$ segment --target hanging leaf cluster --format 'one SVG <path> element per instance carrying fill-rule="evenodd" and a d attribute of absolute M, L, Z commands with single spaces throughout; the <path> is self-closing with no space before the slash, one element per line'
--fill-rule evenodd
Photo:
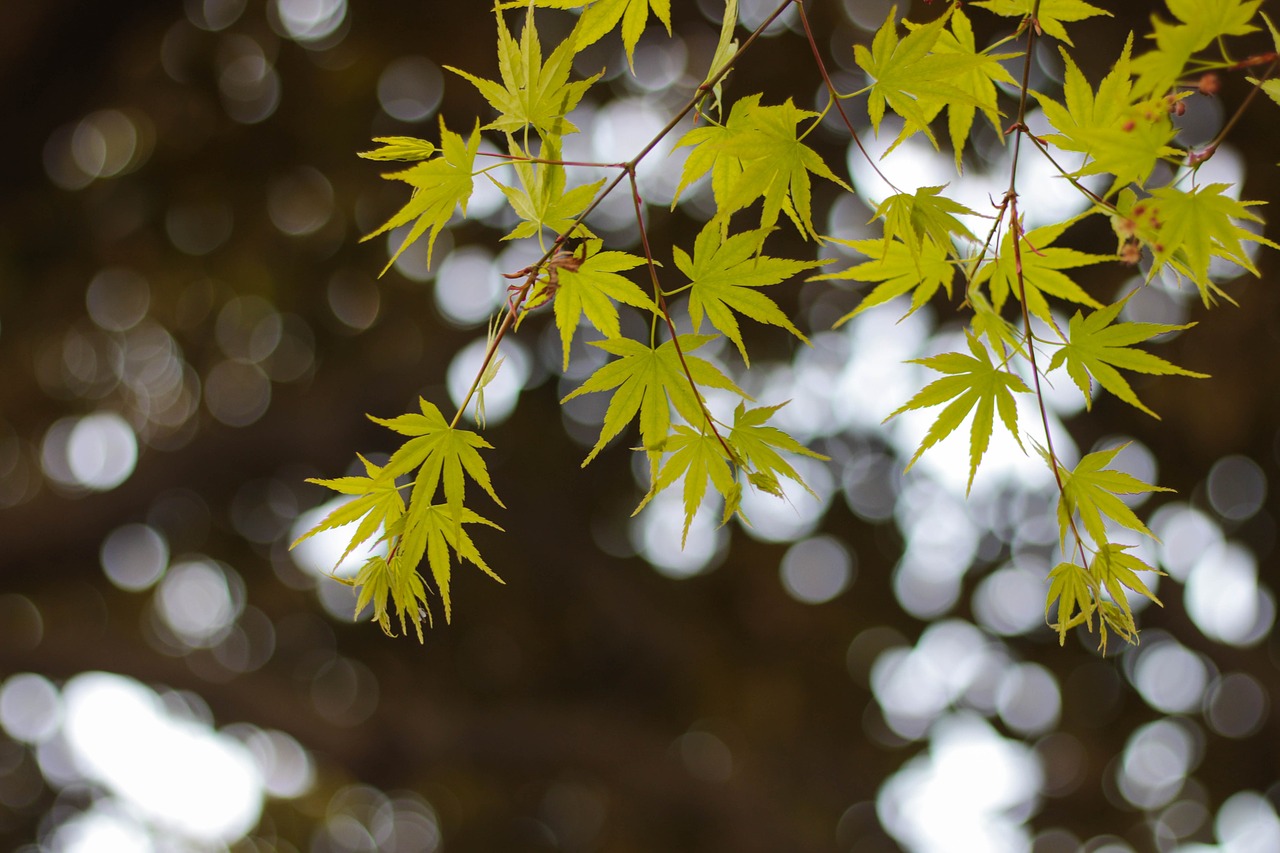
<path fill-rule="evenodd" d="M 357 612 L 369 606 L 384 630 L 420 631 L 434 594 L 449 620 L 451 568 L 466 561 L 494 577 L 471 536 L 497 526 L 474 509 L 479 494 L 501 508 L 482 454 L 491 445 L 458 423 L 473 400 L 482 425 L 484 389 L 499 368 L 498 344 L 547 305 L 569 368 L 572 341 L 584 326 L 607 359 L 564 399 L 597 393 L 608 398 L 598 438 L 583 465 L 626 434 L 648 463 L 649 485 L 636 512 L 666 489 L 679 488 L 684 508 L 683 540 L 711 492 L 719 496 L 722 523 L 740 514 L 745 488 L 781 497 L 784 479 L 807 489 L 791 459 L 818 456 L 770 421 L 786 401 L 755 402 L 737 383 L 751 363 L 746 326 L 771 327 L 807 345 L 799 319 L 782 310 L 774 291 L 802 280 L 852 283 L 864 292 L 837 324 L 904 297 L 911 311 L 942 300 L 966 323 L 963 352 L 939 353 L 916 362 L 937 375 L 889 416 L 927 410 L 933 420 L 908 466 L 955 432 L 967 438 L 971 489 L 997 428 L 1038 449 L 1059 487 L 1057 511 L 1062 559 L 1048 574 L 1046 615 L 1062 640 L 1077 625 L 1132 642 L 1138 633 L 1128 595 L 1154 597 L 1141 576 L 1154 571 L 1117 532 L 1152 535 L 1121 497 L 1163 490 L 1114 468 L 1117 447 L 1064 464 L 1039 418 L 1020 417 L 1020 407 L 1045 408 L 1042 387 L 1058 380 L 1082 394 L 1086 408 L 1102 392 L 1155 417 L 1131 385 L 1135 374 L 1203 378 L 1145 348 L 1194 324 L 1141 323 L 1125 317 L 1133 293 L 1103 293 L 1092 270 L 1104 265 L 1143 263 L 1142 288 L 1158 277 L 1188 282 L 1207 306 L 1230 298 L 1222 284 L 1242 271 L 1257 275 L 1256 250 L 1279 246 L 1262 236 L 1256 202 L 1240 200 L 1237 186 L 1200 180 L 1199 167 L 1218 151 L 1222 137 L 1194 149 L 1180 142 L 1176 117 L 1216 92 L 1217 75 L 1236 74 L 1277 102 L 1279 35 L 1257 0 L 1170 0 L 1148 37 L 1132 36 L 1096 86 L 1076 61 L 1073 38 L 1112 12 L 1083 0 L 986 0 L 932 5 L 921 20 L 905 21 L 894 7 L 868 43 L 851 46 L 867 85 L 842 92 L 827 73 L 802 0 L 779 0 L 773 15 L 751 34 L 739 33 L 736 0 L 727 0 L 716 50 L 705 75 L 667 127 L 624 164 L 581 164 L 563 160 L 564 139 L 579 131 L 571 116 L 607 70 L 581 75 L 583 51 L 603 39 L 619 38 L 629 67 L 642 34 L 671 33 L 671 0 L 516 0 L 495 4 L 497 72 L 448 69 L 475 88 L 490 108 L 465 138 L 440 123 L 438 138 L 385 137 L 361 157 L 412 164 L 384 176 L 409 185 L 409 200 L 370 237 L 408 226 L 390 262 L 424 236 L 429 260 L 438 233 L 466 209 L 477 180 L 496 183 L 516 223 L 501 239 L 536 241 L 542 258 L 517 272 L 505 308 L 492 320 L 485 358 L 466 400 L 450 420 L 424 399 L 418 413 L 374 420 L 405 439 L 381 467 L 360 457 L 364 475 L 313 481 L 351 498 L 311 530 L 353 529 L 346 552 L 363 545 L 374 552 L 355 577 Z M 976 122 L 986 123 L 1012 151 L 1008 190 L 986 211 L 974 211 L 939 186 L 889 191 L 873 212 L 880 236 L 823 234 L 813 195 L 854 190 L 807 140 L 820 122 L 842 124 L 861 151 L 858 126 L 879 134 L 892 114 L 899 128 L 884 157 L 916 134 L 964 167 Z M 789 8 L 799 15 L 827 98 L 814 111 L 753 92 L 728 99 L 732 69 L 747 61 L 759 32 Z M 650 241 L 635 169 L 666 138 L 685 155 L 675 198 L 706 182 L 714 208 L 695 237 L 662 248 Z M 1027 230 L 1023 214 L 1037 199 L 1018 195 L 1017 163 L 1041 157 L 1057 172 L 1062 190 L 1085 199 L 1087 213 Z M 642 252 L 612 248 L 591 229 L 592 213 L 614 191 L 631 193 Z M 857 256 L 845 269 L 824 269 L 817 257 L 780 257 L 778 231 Z M 1034 91 L 1024 83 L 1040 41 L 1061 54 L 1062 86 Z M 1114 254 L 1082 251 L 1076 235 L 1100 220 L 1118 236 Z M 545 46 L 537 22 L 569 10 L 577 17 L 565 38 Z M 981 15 L 1001 19 L 1014 33 L 980 48 L 974 24 Z M 1050 131 L 1035 136 L 1027 126 L 1029 109 L 1040 109 Z M 728 343 L 729 364 L 702 356 L 718 338 Z M 626 312 L 643 319 L 647 335 L 624 336 Z M 737 398 L 732 417 L 712 411 L 710 397 Z M 1269 33 L 1276 49 L 1240 58 Z M 512 186 L 493 177 L 498 165 L 508 165 Z"/>

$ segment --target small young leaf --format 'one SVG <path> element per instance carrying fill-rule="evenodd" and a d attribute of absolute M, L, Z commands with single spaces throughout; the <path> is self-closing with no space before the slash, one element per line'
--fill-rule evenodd
<path fill-rule="evenodd" d="M 372 141 L 383 143 L 382 147 L 374 150 L 363 152 L 357 152 L 359 157 L 372 160 L 386 161 L 390 160 L 413 161 L 428 159 L 433 156 L 438 149 L 431 142 L 413 137 L 400 136 L 376 137 Z"/>
<path fill-rule="evenodd" d="M 812 280 L 850 280 L 866 282 L 880 282 L 862 300 L 855 309 L 841 317 L 836 323 L 837 327 L 868 309 L 885 303 L 908 292 L 912 293 L 911 307 L 907 314 L 913 313 L 925 304 L 942 288 L 950 298 L 955 269 L 942 246 L 927 237 L 921 242 L 919 252 L 914 254 L 902 241 L 877 239 L 855 241 L 833 240 L 873 259 L 843 271 L 815 276 Z"/>
<path fill-rule="evenodd" d="M 1059 633 L 1060 645 L 1064 645 L 1067 632 L 1072 628 L 1084 622 L 1092 632 L 1092 616 L 1095 609 L 1097 581 L 1083 568 L 1070 562 L 1061 562 L 1049 574 L 1050 585 L 1047 595 L 1045 614 L 1047 621 L 1049 610 L 1056 601 L 1058 605 L 1058 620 L 1050 625 Z"/>
<path fill-rule="evenodd" d="M 768 421 L 785 403 L 748 409 L 743 402 L 736 407 L 733 425 L 727 440 L 741 464 L 748 472 L 748 480 L 753 486 L 778 497 L 784 497 L 778 481 L 779 476 L 792 480 L 810 493 L 814 493 L 792 466 L 781 456 L 780 451 L 826 461 L 828 458 L 805 447 L 781 429 L 767 425 Z"/>
<path fill-rule="evenodd" d="M 1046 34 L 1074 47 L 1063 26 L 1064 22 L 1070 23 L 1101 15 L 1111 16 L 1111 13 L 1080 0 L 981 0 L 972 4 L 984 8 L 998 15 L 1028 19 L 1035 13 L 1034 24 Z"/>
<path fill-rule="evenodd" d="M 634 512 L 633 517 L 659 492 L 669 487 L 683 476 L 684 480 L 683 498 L 685 515 L 681 544 L 685 545 L 690 527 L 705 495 L 708 479 L 719 494 L 728 496 L 736 485 L 724 447 L 719 439 L 709 432 L 701 432 L 684 425 L 677 425 L 673 434 L 668 438 L 664 448 L 669 454 L 654 477 L 649 491 Z"/>
<path fill-rule="evenodd" d="M 553 287 L 549 280 L 543 280 L 531 296 L 530 303 L 536 305 L 544 289 L 554 293 L 554 312 L 562 343 L 564 370 L 568 368 L 571 339 L 583 315 L 605 338 L 618 338 L 621 333 L 615 301 L 657 314 L 658 308 L 638 285 L 618 273 L 643 265 L 644 258 L 623 252 L 605 251 L 589 256 L 574 268 L 566 266 L 557 271 L 558 284 Z"/>

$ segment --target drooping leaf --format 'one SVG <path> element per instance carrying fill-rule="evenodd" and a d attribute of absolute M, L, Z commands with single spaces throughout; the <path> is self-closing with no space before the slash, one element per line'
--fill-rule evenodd
<path fill-rule="evenodd" d="M 700 332 L 704 315 L 713 325 L 736 345 L 746 364 L 750 363 L 734 311 L 759 322 L 782 327 L 803 341 L 808 341 L 775 302 L 756 289 L 782 282 L 805 270 L 822 265 L 820 261 L 803 261 L 768 257 L 757 254 L 767 232 L 762 230 L 750 231 L 724 238 L 718 223 L 714 219 L 705 225 L 696 239 L 692 258 L 679 247 L 673 247 L 675 266 L 690 279 L 689 312 L 695 334 Z"/>
<path fill-rule="evenodd" d="M 1050 372 L 1065 363 L 1067 372 L 1084 396 L 1086 408 L 1091 407 L 1091 378 L 1125 402 L 1157 418 L 1156 414 L 1142 403 L 1117 368 L 1148 374 L 1178 375 L 1203 378 L 1208 375 L 1184 369 L 1148 352 L 1133 348 L 1133 344 L 1149 340 L 1158 335 L 1192 327 L 1194 323 L 1174 325 L 1140 322 L 1115 322 L 1127 300 L 1120 301 L 1084 316 L 1078 310 L 1069 322 L 1067 343 L 1055 352 L 1048 366 Z"/>
<path fill-rule="evenodd" d="M 998 15 L 1009 17 L 1029 18 L 1036 13 L 1033 23 L 1044 33 L 1074 47 L 1063 24 L 1076 22 L 1100 15 L 1111 16 L 1111 13 L 1081 0 L 1039 0 L 1037 12 L 1037 0 L 981 0 L 972 4 L 986 9 Z"/>
<path fill-rule="evenodd" d="M 1031 393 L 1019 377 L 995 364 L 985 346 L 973 334 L 966 332 L 971 356 L 953 352 L 913 361 L 947 375 L 932 382 L 889 416 L 886 421 L 908 410 L 921 409 L 948 403 L 930 428 L 907 466 L 908 471 L 925 451 L 956 430 L 970 411 L 974 411 L 970 436 L 970 469 L 968 484 L 969 489 L 994 430 L 994 422 L 997 411 L 1007 430 L 1021 443 L 1017 422 L 1016 403 L 1012 393 Z"/>
<path fill-rule="evenodd" d="M 1049 610 L 1057 602 L 1057 621 L 1050 625 L 1059 633 L 1060 645 L 1064 645 L 1067 632 L 1083 622 L 1092 632 L 1092 616 L 1095 609 L 1095 592 L 1097 583 L 1090 573 L 1080 566 L 1069 562 L 1061 562 L 1050 573 L 1045 613 L 1047 621 Z"/>
<path fill-rule="evenodd" d="M 716 77 L 722 71 L 738 50 L 738 41 L 732 37 L 738 21 L 738 0 L 726 0 L 726 7 L 721 20 L 721 28 L 715 52 L 713 54 L 707 74 L 701 86 L 705 85 Z M 723 78 L 712 85 L 713 106 L 718 117 L 721 113 L 721 102 Z"/>
<path fill-rule="evenodd" d="M 613 302 L 623 303 L 657 314 L 658 308 L 639 286 L 619 273 L 645 264 L 644 258 L 623 252 L 605 251 L 589 256 L 575 268 L 566 265 L 557 272 L 558 285 L 552 285 L 549 279 L 543 279 L 530 297 L 530 304 L 536 304 L 544 291 L 554 294 L 554 313 L 562 344 L 564 369 L 568 368 L 571 339 L 583 315 L 605 338 L 617 338 L 621 334 L 617 309 Z"/>
<path fill-rule="evenodd" d="M 578 129 L 564 117 L 575 108 L 587 90 L 603 71 L 584 80 L 569 82 L 574 54 L 585 45 L 576 43 L 572 36 L 563 40 L 543 63 L 541 46 L 532 15 L 527 15 L 519 42 L 511 35 L 501 14 L 497 14 L 500 84 L 450 66 L 444 67 L 471 82 L 500 115 L 484 127 L 512 134 L 531 126 L 545 139 L 561 137 Z"/>
<path fill-rule="evenodd" d="M 1172 490 L 1146 483 L 1130 474 L 1107 467 L 1125 445 L 1085 455 L 1072 471 L 1056 462 L 1062 490 L 1057 509 L 1060 532 L 1060 543 L 1064 548 L 1072 523 L 1072 517 L 1077 515 L 1087 534 L 1101 547 L 1109 542 L 1104 519 L 1109 518 L 1124 527 L 1154 539 L 1154 535 L 1118 496 Z"/>
<path fill-rule="evenodd" d="M 373 606 L 373 619 L 388 636 L 396 636 L 391 621 L 393 612 L 399 619 L 401 633 L 407 634 L 409 624 L 414 625 L 420 644 L 424 640 L 421 623 L 422 615 L 431 618 L 427 592 L 421 576 L 412 565 L 406 569 L 401 561 L 394 559 L 390 562 L 383 556 L 374 556 L 369 558 L 351 583 L 358 591 L 355 613 L 356 617 L 368 604 Z"/>
<path fill-rule="evenodd" d="M 698 392 L 691 386 L 682 363 L 686 365 L 694 381 L 699 385 L 730 390 L 746 398 L 751 398 L 710 362 L 689 354 L 717 337 L 709 335 L 680 335 L 679 340 L 680 350 L 669 340 L 652 349 L 643 343 L 625 338 L 606 339 L 591 344 L 619 358 L 600 367 L 580 386 L 562 400 L 564 402 L 586 393 L 615 390 L 607 409 L 599 439 L 582 464 L 587 464 L 638 415 L 641 443 L 653 460 L 671 431 L 671 406 L 688 424 L 699 426 L 704 422 L 704 414 Z"/>
<path fill-rule="evenodd" d="M 473 541 L 462 525 L 481 524 L 500 530 L 497 525 L 464 507 L 457 517 L 449 506 L 415 502 L 411 506 L 403 527 L 399 543 L 397 556 L 406 568 L 415 571 L 425 554 L 435 584 L 444 606 L 446 622 L 451 622 L 450 582 L 451 578 L 451 551 L 461 560 L 469 561 L 499 583 L 504 582 L 489 567 L 481 557 Z"/>
<path fill-rule="evenodd" d="M 1089 565 L 1096 584 L 1106 588 L 1112 600 L 1120 607 L 1128 621 L 1131 631 L 1136 632 L 1131 609 L 1125 592 L 1126 588 L 1145 597 L 1156 604 L 1162 606 L 1161 602 L 1150 590 L 1138 575 L 1139 571 L 1151 572 L 1157 575 L 1165 575 L 1128 551 L 1134 546 L 1105 543 L 1098 551 Z"/>
<path fill-rule="evenodd" d="M 912 293 L 910 314 L 924 305 L 942 288 L 950 298 L 955 269 L 944 248 L 930 238 L 924 238 L 918 252 L 914 252 L 903 242 L 896 240 L 873 239 L 853 241 L 834 240 L 872 259 L 843 271 L 815 276 L 812 280 L 848 280 L 879 283 L 861 301 L 856 308 L 839 319 L 835 325 L 839 326 L 866 310 L 885 303 L 906 293 Z"/>
<path fill-rule="evenodd" d="M 473 187 L 473 167 L 480 140 L 479 127 L 475 128 L 466 143 L 460 135 L 448 131 L 441 116 L 440 122 L 442 155 L 418 164 L 406 170 L 384 175 L 386 179 L 403 181 L 413 187 L 413 193 L 408 202 L 393 216 L 379 228 L 362 238 L 366 241 L 387 231 L 412 222 L 413 226 L 380 274 L 385 274 L 409 245 L 429 230 L 427 262 L 430 267 L 432 250 L 438 233 L 449 221 L 455 209 L 460 207 L 464 215 Z"/>

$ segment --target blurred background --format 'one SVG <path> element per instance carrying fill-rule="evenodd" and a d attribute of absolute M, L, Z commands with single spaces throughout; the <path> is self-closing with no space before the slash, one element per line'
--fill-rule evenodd
<path fill-rule="evenodd" d="M 363 417 L 408 412 L 420 394 L 447 410 L 464 394 L 506 280 L 538 254 L 524 242 L 498 240 L 513 224 L 494 186 L 479 182 L 468 213 L 439 239 L 430 271 L 416 248 L 376 279 L 403 234 L 358 243 L 406 200 L 404 190 L 354 154 L 386 134 L 438 138 L 437 116 L 464 133 L 489 107 L 447 64 L 495 79 L 494 24 L 485 4 L 351 0 L 137 0 L 109 3 L 13 0 L 0 5 L 0 589 L 0 847 L 28 851 L 238 850 L 355 851 L 1272 851 L 1280 849 L 1280 739 L 1274 585 L 1280 316 L 1273 255 L 1260 255 L 1261 280 L 1214 268 L 1240 307 L 1204 312 L 1194 292 L 1158 278 L 1125 308 L 1130 319 L 1201 325 L 1162 344 L 1161 355 L 1212 377 L 1135 383 L 1162 422 L 1102 396 L 1087 417 L 1070 382 L 1048 391 L 1057 450 L 1067 459 L 1124 442 L 1123 467 L 1176 490 L 1136 504 L 1162 542 L 1137 545 L 1168 576 L 1150 584 L 1165 605 L 1142 610 L 1142 645 L 1099 655 L 1093 634 L 1058 643 L 1041 610 L 1057 539 L 1049 475 L 1010 442 L 995 443 L 966 501 L 966 446 L 948 441 L 902 475 L 928 420 L 880 421 L 929 378 L 904 360 L 962 346 L 955 308 L 941 301 L 897 324 L 906 306 L 889 305 L 830 332 L 859 296 L 842 282 L 775 287 L 814 345 L 791 352 L 781 333 L 754 336 L 749 374 L 729 349 L 710 353 L 765 405 L 792 400 L 777 419 L 831 462 L 795 461 L 815 493 L 745 501 L 754 525 L 717 528 L 711 506 L 678 549 L 679 498 L 629 518 L 645 487 L 627 435 L 581 471 L 607 401 L 587 397 L 559 407 L 601 354 L 578 343 L 567 375 L 546 317 L 532 317 L 505 346 L 506 365 L 489 393 L 489 467 L 507 508 L 476 540 L 505 587 L 468 568 L 455 573 L 453 625 L 437 624 L 421 645 L 352 619 L 352 590 L 327 575 L 345 542 L 321 536 L 291 554 L 287 544 L 337 504 L 305 479 L 350 473 L 357 451 L 381 461 L 395 438 Z M 675 40 L 654 28 L 639 43 L 631 76 L 614 35 L 577 59 L 583 76 L 608 68 L 577 111 L 566 158 L 611 162 L 630 158 L 702 79 L 718 35 L 719 0 L 674 3 Z M 991 127 L 978 127 L 964 176 L 925 143 L 909 141 L 884 166 L 905 189 L 944 183 L 982 211 L 1007 183 L 1008 153 Z M 728 83 L 727 95 L 822 104 L 796 15 L 786 14 Z M 857 240 L 885 189 L 833 123 L 808 139 L 860 195 L 814 189 L 818 230 Z M 1201 177 L 1242 183 L 1244 198 L 1278 198 L 1273 103 L 1255 103 Z M 681 156 L 666 144 L 639 173 L 654 244 L 690 248 L 711 192 L 700 183 L 669 213 Z M 811 3 L 813 24 L 842 89 L 866 84 L 851 55 L 886 18 L 887 1 Z M 1080 64 L 1095 82 L 1157 5 L 1141 1 L 1071 28 Z M 1190 99 L 1179 144 L 1207 143 L 1248 90 L 1243 78 L 1227 77 L 1220 99 Z M 1027 160 L 1021 197 L 1032 225 L 1082 209 L 1046 168 Z M 617 199 L 589 222 L 616 249 L 637 245 L 628 200 Z M 1135 285 L 1140 268 L 1090 266 L 1084 286 L 1104 302 Z M 1032 86 L 1056 96 L 1063 66 L 1054 45 L 1039 46 Z M 1068 232 L 1073 246 L 1113 253 L 1115 237 L 1099 216 Z M 544 45 L 569 31 L 570 14 L 540 13 Z M 784 230 L 770 252 L 808 258 L 814 250 Z M 773 1 L 741 0 L 744 26 L 763 21 Z M 1008 33 L 975 9 L 981 44 Z"/>

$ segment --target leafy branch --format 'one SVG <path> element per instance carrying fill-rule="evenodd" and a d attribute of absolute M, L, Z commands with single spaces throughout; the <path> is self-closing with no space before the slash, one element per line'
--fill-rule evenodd
<path fill-rule="evenodd" d="M 667 488 L 682 487 L 684 538 L 710 490 L 723 499 L 722 524 L 739 513 L 744 487 L 782 496 L 781 479 L 805 485 L 787 456 L 819 456 L 768 422 L 785 403 L 756 405 L 727 370 L 694 353 L 720 338 L 751 368 L 743 321 L 776 327 L 804 344 L 807 335 L 768 293 L 796 277 L 866 283 L 872 287 L 838 322 L 908 296 L 913 312 L 964 283 L 960 308 L 968 351 L 937 354 L 916 362 L 940 374 L 889 416 L 939 407 L 909 465 L 967 422 L 971 489 L 999 421 L 1019 445 L 1037 447 L 1056 482 L 1061 559 L 1048 575 L 1046 612 L 1062 640 L 1077 624 L 1133 642 L 1138 631 L 1127 595 L 1153 596 L 1139 573 L 1153 570 L 1114 538 L 1118 529 L 1152 535 L 1118 496 L 1163 490 L 1113 468 L 1118 449 L 1094 452 L 1070 467 L 1055 447 L 1044 386 L 1063 370 L 1088 407 L 1101 390 L 1154 417 L 1121 372 L 1203 378 L 1138 346 L 1193 325 L 1122 321 L 1132 290 L 1109 301 L 1077 271 L 1107 263 L 1146 264 L 1146 283 L 1159 274 L 1188 280 L 1207 306 L 1226 298 L 1214 261 L 1229 261 L 1255 276 L 1254 249 L 1278 246 L 1249 227 L 1262 221 L 1228 184 L 1198 182 L 1198 172 L 1261 93 L 1280 103 L 1275 73 L 1280 35 L 1255 0 L 1169 0 L 1174 23 L 1156 19 L 1152 40 L 1129 38 L 1107 74 L 1094 87 L 1075 61 L 1072 34 L 1078 24 L 1111 13 L 1084 0 L 984 0 L 948 3 L 925 21 L 900 21 L 894 7 L 868 43 L 853 46 L 867 86 L 841 93 L 829 73 L 803 0 L 783 0 L 739 45 L 736 0 L 727 0 L 717 46 L 705 76 L 661 129 L 624 163 L 592 163 L 562 158 L 563 138 L 579 130 L 569 116 L 604 72 L 572 80 L 575 56 L 612 32 L 620 33 L 629 69 L 640 37 L 655 19 L 671 34 L 670 0 L 514 0 L 496 4 L 498 79 L 450 68 L 478 89 L 496 116 L 464 137 L 440 125 L 439 142 L 392 136 L 361 157 L 414 164 L 384 176 L 410 185 L 410 200 L 369 237 L 410 226 L 392 261 L 424 235 L 429 249 L 482 177 L 496 183 L 518 221 L 504 239 L 537 240 L 539 260 L 512 273 L 507 302 L 492 320 L 481 366 L 451 420 L 423 399 L 420 413 L 377 421 L 407 438 L 382 468 L 363 460 L 366 476 L 314 481 L 352 498 L 305 535 L 355 524 L 347 554 L 361 544 L 381 547 L 356 577 L 358 609 L 370 605 L 383 629 L 420 627 L 430 591 L 417 570 L 424 558 L 448 619 L 451 563 L 467 561 L 493 576 L 464 525 L 497 527 L 469 505 L 468 484 L 498 500 L 481 455 L 489 443 L 458 424 L 472 404 L 483 429 L 483 393 L 500 368 L 499 345 L 542 307 L 550 307 L 568 369 L 573 338 L 585 324 L 600 336 L 589 343 L 611 357 L 564 400 L 596 392 L 610 395 L 600 432 L 584 466 L 635 423 L 651 475 L 637 512 Z M 938 185 L 905 192 L 891 183 L 863 143 L 860 126 L 878 132 L 891 112 L 903 123 L 884 156 L 918 133 L 939 151 L 947 144 L 960 174 L 975 122 L 986 121 L 1011 148 L 1007 188 L 986 214 L 971 210 Z M 854 192 L 806 139 L 831 111 L 891 192 L 873 211 L 883 233 L 870 239 L 819 233 L 813 211 L 813 180 Z M 817 112 L 749 93 L 729 102 L 725 84 L 768 26 L 794 7 L 827 101 Z M 674 196 L 707 178 L 715 209 L 687 247 L 653 245 L 636 168 L 670 139 L 687 154 Z M 1198 97 L 1216 97 L 1216 74 L 1248 73 L 1262 70 L 1214 140 L 1197 152 L 1179 148 L 1176 118 Z M 1029 230 L 1024 212 L 1037 201 L 1020 197 L 1019 168 L 1023 156 L 1041 156 L 1087 207 L 1084 214 Z M 639 255 L 606 246 L 588 224 L 601 203 L 626 183 L 634 213 Z M 865 258 L 842 270 L 821 271 L 818 259 L 779 257 L 765 246 L 787 222 L 806 242 L 843 245 Z M 1069 227 L 1092 216 L 1105 216 L 1118 237 L 1116 253 L 1087 253 L 1062 242 Z M 1030 70 L 1038 41 L 1056 40 L 1066 70 L 1060 93 L 1032 90 Z M 545 51 L 535 22 L 543 9 L 580 11 L 571 34 Z M 979 48 L 971 14 L 1017 19 L 1015 34 Z M 1227 51 L 1260 30 L 1263 22 L 1276 47 L 1239 59 Z M 638 311 L 649 319 L 647 340 L 622 336 L 621 311 Z M 707 402 L 712 389 L 739 398 L 731 423 L 717 417 Z M 1034 433 L 1018 420 L 1017 395 L 1033 395 L 1040 417 Z M 507 187 L 475 162 L 480 155 L 510 166 L 518 181 Z M 616 174 L 571 188 L 569 172 L 604 167 Z M 1034 137 L 1027 123 L 1033 103 L 1053 130 Z M 501 153 L 479 154 L 483 134 L 502 138 Z M 519 36 L 508 26 L 507 10 L 520 10 Z M 974 235 L 970 222 L 991 220 L 984 236 Z M 1021 59 L 1020 80 L 1004 63 Z M 628 276 L 643 269 L 645 287 Z"/>

